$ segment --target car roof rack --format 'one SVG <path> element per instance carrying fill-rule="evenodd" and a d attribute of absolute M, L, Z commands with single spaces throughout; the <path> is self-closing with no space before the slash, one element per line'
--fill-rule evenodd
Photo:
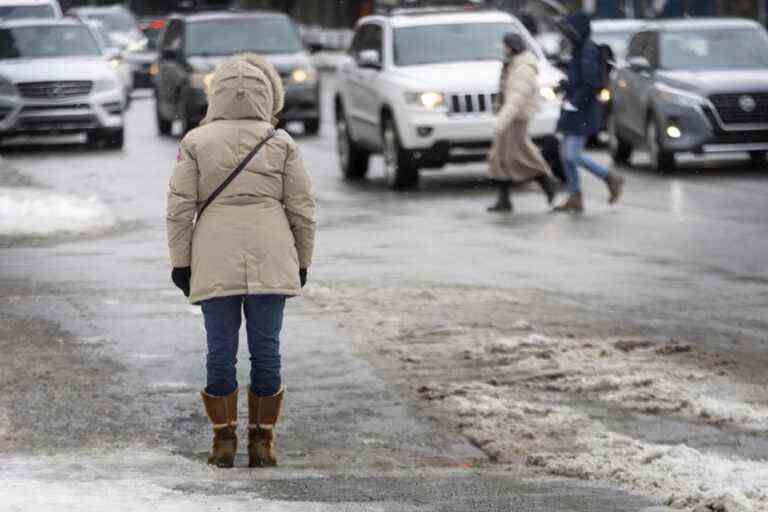
<path fill-rule="evenodd" d="M 376 13 L 387 16 L 402 15 L 417 15 L 452 12 L 464 12 L 482 9 L 495 9 L 493 2 L 486 0 L 379 0 L 376 4 Z"/>

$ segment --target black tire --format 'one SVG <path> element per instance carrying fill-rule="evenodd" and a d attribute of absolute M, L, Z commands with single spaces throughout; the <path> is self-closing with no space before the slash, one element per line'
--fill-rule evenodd
<path fill-rule="evenodd" d="M 665 151 L 661 140 L 662 134 L 659 124 L 655 117 L 651 114 L 646 125 L 646 142 L 648 149 L 651 169 L 662 174 L 670 174 L 676 170 L 676 164 L 674 152 Z"/>
<path fill-rule="evenodd" d="M 615 164 L 620 165 L 625 165 L 629 164 L 633 150 L 632 145 L 620 136 L 615 118 L 612 114 L 608 119 L 609 149 L 611 157 Z"/>
<path fill-rule="evenodd" d="M 768 158 L 768 151 L 763 151 L 757 150 L 759 151 L 749 151 L 749 155 L 752 165 L 757 166 L 762 166 L 766 165 Z"/>
<path fill-rule="evenodd" d="M 315 119 L 311 119 L 303 121 L 304 127 L 304 131 L 305 135 L 313 136 L 318 134 L 320 129 L 320 119 L 319 118 Z"/>
<path fill-rule="evenodd" d="M 171 135 L 172 127 L 172 121 L 164 119 L 160 111 L 159 102 L 160 100 L 156 97 L 155 109 L 157 129 L 159 134 L 162 136 L 167 136 Z"/>
<path fill-rule="evenodd" d="M 119 150 L 124 147 L 124 129 L 119 129 L 117 130 L 97 130 L 88 134 L 88 143 L 95 147 L 103 147 L 104 149 Z"/>
<path fill-rule="evenodd" d="M 382 128 L 383 150 L 388 186 L 394 190 L 409 190 L 418 187 L 420 175 L 418 166 L 410 152 L 402 148 L 397 131 L 395 122 L 392 117 L 385 117 Z"/>
<path fill-rule="evenodd" d="M 358 145 L 352 140 L 343 108 L 339 105 L 336 112 L 337 152 L 341 169 L 344 176 L 348 179 L 364 179 L 368 171 L 370 158 L 370 152 Z"/>
<path fill-rule="evenodd" d="M 558 145 L 556 146 L 548 147 L 542 150 L 542 155 L 549 166 L 554 176 L 562 183 L 566 183 L 567 181 L 561 159 Z"/>

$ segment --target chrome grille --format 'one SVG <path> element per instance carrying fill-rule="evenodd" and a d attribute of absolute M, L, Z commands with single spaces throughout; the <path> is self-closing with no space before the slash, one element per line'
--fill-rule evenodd
<path fill-rule="evenodd" d="M 720 118 L 725 125 L 738 124 L 768 124 L 768 92 L 761 92 L 759 93 L 737 93 L 717 94 L 710 96 L 710 100 L 715 107 Z"/>
<path fill-rule="evenodd" d="M 466 93 L 464 94 L 453 94 L 449 95 L 449 108 L 451 114 L 488 114 L 493 113 L 495 104 L 498 100 L 498 93 Z"/>
<path fill-rule="evenodd" d="M 93 81 L 58 81 L 56 82 L 30 82 L 17 84 L 18 91 L 22 97 L 36 99 L 63 99 L 88 95 L 93 87 Z"/>

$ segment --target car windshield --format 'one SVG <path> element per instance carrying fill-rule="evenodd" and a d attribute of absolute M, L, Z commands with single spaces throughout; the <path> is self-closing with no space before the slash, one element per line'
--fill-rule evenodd
<path fill-rule="evenodd" d="M 100 50 L 91 32 L 84 26 L 38 26 L 20 27 L 9 29 L 0 29 L 0 59 L 35 58 L 44 58 L 74 56 L 100 56 Z"/>
<path fill-rule="evenodd" d="M 728 30 L 710 30 L 662 33 L 660 46 L 661 68 L 671 70 L 689 70 L 693 71 L 739 69 L 753 69 L 768 68 L 768 35 L 763 29 L 732 29 Z"/>
<path fill-rule="evenodd" d="M 244 51 L 250 51 L 263 54 L 280 54 L 297 53 L 304 49 L 294 25 L 286 18 L 245 18 L 243 19 L 230 19 L 196 22 L 187 24 L 186 41 L 186 51 L 188 56 L 201 56 L 228 55 Z"/>
<path fill-rule="evenodd" d="M 37 5 L 33 6 L 0 6 L 0 19 L 5 20 L 11 19 L 32 18 L 54 18 L 55 14 L 53 8 L 48 5 Z"/>
<path fill-rule="evenodd" d="M 616 60 L 619 61 L 625 60 L 627 53 L 629 41 L 632 35 L 632 32 L 609 32 L 605 33 L 598 33 L 591 35 L 594 42 L 600 45 L 608 45 L 611 49 Z"/>
<path fill-rule="evenodd" d="M 394 30 L 394 61 L 397 66 L 402 66 L 484 60 L 503 60 L 503 47 L 502 40 L 504 35 L 511 32 L 522 32 L 514 23 L 458 23 L 456 24 L 430 25 L 398 28 Z M 530 47 L 530 39 L 524 36 Z"/>
<path fill-rule="evenodd" d="M 136 29 L 137 27 L 135 19 L 129 14 L 124 12 L 117 11 L 113 12 L 94 13 L 86 15 L 87 18 L 97 20 L 104 24 L 109 31 L 118 32 L 128 32 Z"/>

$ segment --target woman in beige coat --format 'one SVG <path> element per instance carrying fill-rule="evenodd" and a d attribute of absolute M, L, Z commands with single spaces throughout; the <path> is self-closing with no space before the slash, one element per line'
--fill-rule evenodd
<path fill-rule="evenodd" d="M 503 40 L 506 58 L 502 70 L 500 84 L 502 103 L 497 119 L 496 136 L 490 155 L 489 177 L 497 183 L 499 195 L 496 203 L 487 210 L 494 212 L 510 212 L 513 208 L 509 193 L 512 184 L 537 181 L 545 193 L 550 204 L 554 201 L 556 188 L 549 167 L 528 135 L 528 123 L 537 111 L 539 94 L 538 73 L 538 60 L 535 54 L 527 49 L 524 39 L 516 33 L 508 33 Z"/>
<path fill-rule="evenodd" d="M 214 436 L 209 464 L 231 468 L 237 448 L 237 404 L 236 357 L 242 316 L 244 312 L 251 360 L 248 438 L 249 466 L 275 465 L 273 428 L 280 415 L 284 393 L 280 373 L 279 339 L 286 297 L 299 295 L 311 264 L 315 229 L 314 204 L 310 181 L 293 139 L 284 131 L 274 129 L 274 119 L 283 107 L 283 84 L 274 67 L 256 55 L 248 54 L 231 58 L 217 68 L 208 86 L 209 110 L 200 127 L 192 131 L 182 140 L 168 193 L 167 226 L 173 281 L 193 303 L 202 305 L 207 338 L 207 386 L 201 393 L 207 415 L 213 424 Z M 253 148 L 263 143 L 261 149 L 200 216 L 201 207 Z"/>

